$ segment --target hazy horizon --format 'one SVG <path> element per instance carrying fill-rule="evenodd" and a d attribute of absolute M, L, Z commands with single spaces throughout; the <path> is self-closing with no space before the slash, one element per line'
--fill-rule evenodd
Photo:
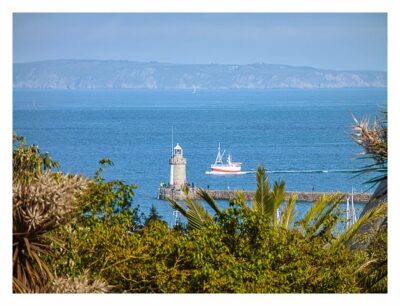
<path fill-rule="evenodd" d="M 124 60 L 140 62 L 154 62 L 180 64 L 218 64 L 245 65 L 259 63 L 334 70 L 352 70 L 387 71 L 387 13 L 197 13 L 13 13 L 13 63 L 20 63 L 61 59 L 84 60 Z"/>
<path fill-rule="evenodd" d="M 28 64 L 44 62 L 61 61 L 88 61 L 111 62 L 125 62 L 138 63 L 149 64 L 153 63 L 157 64 L 176 65 L 218 65 L 235 66 L 258 65 L 284 66 L 298 68 L 308 68 L 320 70 L 345 71 L 358 71 L 387 72 L 387 70 L 367 69 L 333 69 L 302 65 L 290 65 L 283 63 L 275 63 L 257 62 L 253 62 L 241 64 L 233 63 L 212 63 L 214 62 L 197 64 L 193 63 L 185 63 L 165 62 L 156 60 L 148 61 L 141 61 L 122 59 L 98 59 L 94 58 L 90 59 L 89 58 L 85 59 L 79 58 L 58 58 L 54 59 L 47 59 L 30 61 L 22 62 L 13 62 L 13 64 Z"/>

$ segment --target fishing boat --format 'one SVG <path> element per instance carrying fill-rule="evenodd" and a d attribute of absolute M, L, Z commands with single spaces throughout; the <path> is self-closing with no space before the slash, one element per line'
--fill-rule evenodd
<path fill-rule="evenodd" d="M 230 152 L 227 156 L 227 161 L 224 165 L 223 161 L 223 157 L 225 153 L 225 150 L 221 153 L 220 143 L 218 149 L 218 153 L 215 162 L 211 166 L 211 173 L 216 174 L 236 174 L 241 172 L 241 162 L 233 162 L 232 159 Z"/>

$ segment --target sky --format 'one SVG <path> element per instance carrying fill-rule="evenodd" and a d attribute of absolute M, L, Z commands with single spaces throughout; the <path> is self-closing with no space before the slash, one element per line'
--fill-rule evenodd
<path fill-rule="evenodd" d="M 166 13 L 98 14 L 78 13 L 13 13 L 13 63 L 58 59 L 78 59 L 129 60 L 143 62 L 151 61 L 186 64 L 247 64 L 256 63 L 279 64 L 341 70 L 378 70 L 387 71 L 387 15 L 383 13 L 250 13 L 243 14 L 197 13 Z"/>

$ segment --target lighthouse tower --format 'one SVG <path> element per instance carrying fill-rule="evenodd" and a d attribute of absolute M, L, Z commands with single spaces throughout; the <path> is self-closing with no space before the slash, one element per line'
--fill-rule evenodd
<path fill-rule="evenodd" d="M 169 161 L 170 165 L 170 185 L 175 187 L 177 189 L 181 189 L 182 185 L 186 184 L 186 160 L 183 156 L 183 151 L 178 142 L 177 144 L 173 149 L 173 154 Z"/>

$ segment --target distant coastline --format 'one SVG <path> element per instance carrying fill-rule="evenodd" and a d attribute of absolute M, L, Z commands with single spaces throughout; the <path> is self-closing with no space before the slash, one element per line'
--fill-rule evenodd
<path fill-rule="evenodd" d="M 330 89 L 353 88 L 387 88 L 387 73 L 383 71 L 342 71 L 271 64 L 225 65 L 215 64 L 176 64 L 153 62 L 143 62 L 104 60 L 53 60 L 27 63 L 17 63 L 13 65 L 13 89 L 137 89 L 160 90 L 191 90 L 195 94 L 200 90 L 226 90 L 245 89 L 249 90 L 272 89 Z"/>

